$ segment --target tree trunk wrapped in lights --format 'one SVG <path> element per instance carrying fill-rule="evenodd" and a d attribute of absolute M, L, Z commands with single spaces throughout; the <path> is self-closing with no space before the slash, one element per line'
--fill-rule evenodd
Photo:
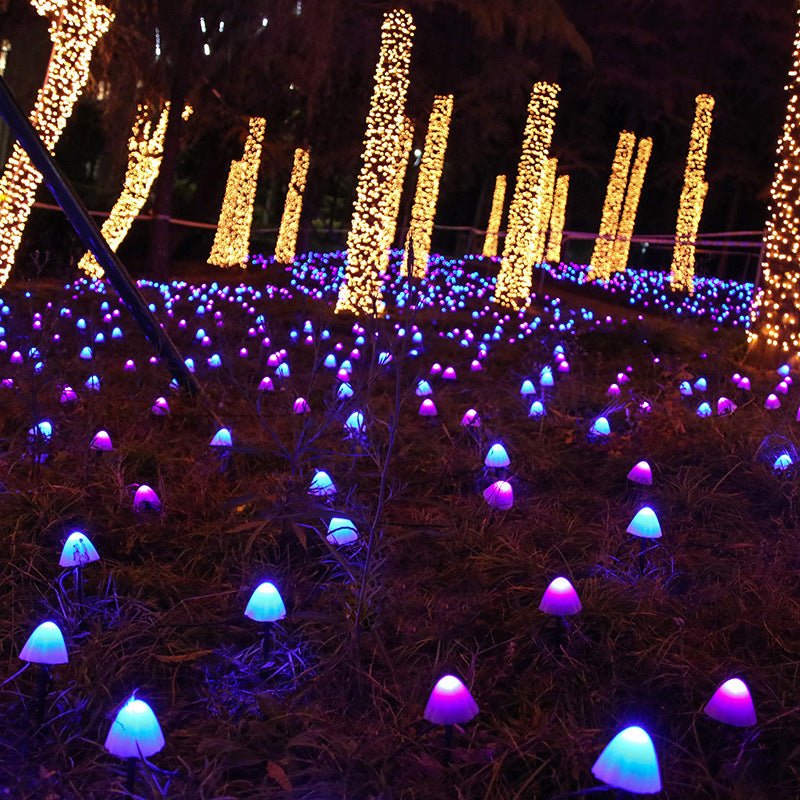
<path fill-rule="evenodd" d="M 622 131 L 619 137 L 608 185 L 602 213 L 600 229 L 595 244 L 587 279 L 608 281 L 613 270 L 612 257 L 615 238 L 618 232 L 636 139 L 633 133 Z"/>
<path fill-rule="evenodd" d="M 507 176 L 503 175 L 498 175 L 496 179 L 491 208 L 483 249 L 483 257 L 490 258 L 496 257 L 498 251 L 499 239 L 499 233 L 502 221 L 507 185 Z"/>
<path fill-rule="evenodd" d="M 154 182 L 159 172 L 163 156 L 163 145 L 169 114 L 169 103 L 166 104 L 155 126 L 150 121 L 147 106 L 139 108 L 128 147 L 129 151 L 127 168 L 122 192 L 111 211 L 101 230 L 111 249 L 116 252 L 148 199 Z M 105 273 L 92 254 L 88 251 L 79 262 L 79 267 L 93 279 L 101 279 Z M 184 118 L 188 118 L 191 111 L 188 107 L 184 112 Z"/>
<path fill-rule="evenodd" d="M 92 0 L 31 0 L 33 7 L 40 15 L 49 17 L 51 21 L 49 32 L 53 45 L 50 61 L 43 85 L 39 92 L 30 120 L 48 150 L 53 153 L 76 103 L 88 79 L 91 58 L 97 42 L 108 30 L 115 16 L 107 7 Z M 15 144 L 0 182 L 0 287 L 8 280 L 37 191 L 42 179 L 19 144 Z"/>
<path fill-rule="evenodd" d="M 708 187 L 705 178 L 705 170 L 714 104 L 713 97 L 703 94 L 696 97 L 696 112 L 691 134 L 689 151 L 680 203 L 676 232 L 676 239 L 671 270 L 671 286 L 673 290 L 683 290 L 694 293 L 695 244 Z"/>
<path fill-rule="evenodd" d="M 653 142 L 651 138 L 644 138 L 639 141 L 636 158 L 632 167 L 624 204 L 617 233 L 612 247 L 611 264 L 612 272 L 626 271 L 633 233 L 646 172 L 652 151 Z"/>
<path fill-rule="evenodd" d="M 534 85 L 528 109 L 528 116 L 514 194 L 509 213 L 508 227 L 503 257 L 494 297 L 495 301 L 504 306 L 519 309 L 527 305 L 530 297 L 533 271 L 533 246 L 540 228 L 545 169 L 554 129 L 560 87 L 555 84 L 540 82 Z"/>
<path fill-rule="evenodd" d="M 397 171 L 402 169 L 405 123 L 405 106 L 409 83 L 409 69 L 414 30 L 413 18 L 405 10 L 395 10 L 385 15 L 382 27 L 382 38 L 370 109 L 368 113 L 361 169 L 351 229 L 348 239 L 348 253 L 345 279 L 340 288 L 336 310 L 360 313 L 382 313 L 384 305 L 381 299 L 382 275 L 388 270 L 389 260 L 387 234 L 397 222 L 390 217 L 394 207 L 394 193 L 397 188 Z"/>
<path fill-rule="evenodd" d="M 293 166 L 275 252 L 276 260 L 283 264 L 290 264 L 295 260 L 298 233 L 302 211 L 303 199 L 310 161 L 310 151 L 299 148 L 295 151 Z"/>
<path fill-rule="evenodd" d="M 435 97 L 430 117 L 418 179 L 407 239 L 407 243 L 413 241 L 415 257 L 412 269 L 414 278 L 424 278 L 427 273 L 435 215 L 448 140 L 453 107 L 453 95 Z M 408 275 L 408 246 L 406 246 L 401 272 Z"/>
<path fill-rule="evenodd" d="M 412 148 L 415 128 L 413 120 L 405 116 L 401 134 L 400 146 L 397 151 L 398 161 L 393 174 L 393 181 L 387 208 L 387 225 L 382 249 L 387 251 L 391 250 L 396 236 L 398 218 L 407 171 Z"/>
<path fill-rule="evenodd" d="M 245 146 L 242 160 L 232 162 L 216 235 L 208 263 L 219 267 L 247 266 L 249 254 L 249 244 L 257 183 L 266 126 L 266 121 L 262 118 L 255 117 L 250 120 L 249 133 Z"/>
<path fill-rule="evenodd" d="M 551 263 L 560 263 L 562 259 L 562 246 L 570 179 L 568 175 L 562 175 L 557 179 L 551 216 L 549 237 L 545 260 Z"/>
<path fill-rule="evenodd" d="M 542 206 L 540 214 L 540 224 L 534 245 L 532 256 L 532 262 L 534 266 L 541 264 L 545 259 L 545 255 L 548 232 L 550 227 L 555 193 L 558 159 L 552 158 L 547 160 L 542 191 Z"/>

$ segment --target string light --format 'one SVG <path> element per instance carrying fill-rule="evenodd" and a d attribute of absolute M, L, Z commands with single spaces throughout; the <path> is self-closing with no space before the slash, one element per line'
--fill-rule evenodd
<path fill-rule="evenodd" d="M 249 243 L 260 162 L 266 127 L 266 119 L 255 117 L 250 120 L 249 133 L 245 146 L 242 160 L 232 162 L 216 235 L 208 263 L 221 267 L 246 266 L 249 254 Z"/>
<path fill-rule="evenodd" d="M 395 240 L 399 210 L 413 141 L 415 128 L 414 123 L 410 118 L 405 117 L 401 135 L 400 144 L 397 151 L 398 162 L 393 171 L 393 182 L 387 203 L 387 225 L 384 240 L 381 246 L 382 251 L 390 250 Z"/>
<path fill-rule="evenodd" d="M 570 179 L 568 175 L 562 175 L 557 178 L 550 223 L 550 231 L 545 260 L 552 263 L 560 263 L 562 258 L 562 246 Z"/>
<path fill-rule="evenodd" d="M 91 57 L 97 42 L 108 30 L 115 16 L 107 7 L 90 0 L 30 0 L 36 12 L 51 19 L 49 34 L 53 45 L 47 73 L 30 117 L 31 123 L 39 134 L 45 147 L 52 153 L 64 129 L 76 102 L 88 79 Z M 42 178 L 20 145 L 16 142 L 0 181 L 0 287 L 6 283 L 10 274 L 35 197 Z"/>
<path fill-rule="evenodd" d="M 542 187 L 542 206 L 540 214 L 540 222 L 532 254 L 532 261 L 534 265 L 541 264 L 545 257 L 547 239 L 553 207 L 558 159 L 552 158 L 547 161 L 545 169 Z"/>
<path fill-rule="evenodd" d="M 771 190 L 770 212 L 764 239 L 763 259 L 761 265 L 764 287 L 752 309 L 752 323 L 748 338 L 753 345 L 759 340 L 769 348 L 776 348 L 793 356 L 800 354 L 800 289 L 800 192 L 798 188 L 800 181 L 800 6 L 798 10 L 798 26 L 795 34 L 792 66 L 789 72 L 786 89 L 788 100 L 785 120 L 777 148 L 776 171 Z"/>
<path fill-rule="evenodd" d="M 453 107 L 453 95 L 435 97 L 430 117 L 412 210 L 411 218 L 401 270 L 401 274 L 408 275 L 408 261 L 409 243 L 413 241 L 415 258 L 412 268 L 414 278 L 424 278 L 427 273 L 435 215 L 448 140 Z"/>
<path fill-rule="evenodd" d="M 694 290 L 695 243 L 708 187 L 705 181 L 705 170 L 714 104 L 714 99 L 709 95 L 701 94 L 696 99 L 696 112 L 690 138 L 690 144 L 681 196 L 676 232 L 676 240 L 671 269 L 671 286 L 673 290 L 686 290 L 691 294 Z"/>
<path fill-rule="evenodd" d="M 541 224 L 540 215 L 543 200 L 542 189 L 546 163 L 554 129 L 560 87 L 555 84 L 540 82 L 534 85 L 528 109 L 528 116 L 514 194 L 509 213 L 508 228 L 503 257 L 494 296 L 495 301 L 505 306 L 518 309 L 527 305 L 531 293 L 533 262 L 533 245 Z"/>
<path fill-rule="evenodd" d="M 382 27 L 381 45 L 370 108 L 368 113 L 361 168 L 351 229 L 348 239 L 348 261 L 345 279 L 340 288 L 336 310 L 360 313 L 381 313 L 384 307 L 381 298 L 381 275 L 387 271 L 389 264 L 387 236 L 397 222 L 391 216 L 398 182 L 397 171 L 401 169 L 403 147 L 407 133 L 404 112 L 409 83 L 409 70 L 414 31 L 413 19 L 407 11 L 397 9 L 386 14 Z"/>
<path fill-rule="evenodd" d="M 639 140 L 636 156 L 631 172 L 624 204 L 618 229 L 612 246 L 611 263 L 611 272 L 617 272 L 626 271 L 633 233 L 646 172 L 652 151 L 653 141 L 650 137 Z"/>
<path fill-rule="evenodd" d="M 284 264 L 291 264 L 295 258 L 298 233 L 302 210 L 303 200 L 310 160 L 310 150 L 299 148 L 295 151 L 293 165 L 276 247 L 275 255 L 278 262 Z"/>
<path fill-rule="evenodd" d="M 149 197 L 152 186 L 159 172 L 163 157 L 163 146 L 169 111 L 169 103 L 166 103 L 154 129 L 149 118 L 149 112 L 146 106 L 139 106 L 128 148 L 128 163 L 122 192 L 102 227 L 102 233 L 112 250 L 116 251 L 127 235 L 133 223 Z M 105 273 L 92 253 L 86 252 L 78 266 L 92 278 L 101 279 Z"/>
<path fill-rule="evenodd" d="M 633 133 L 623 131 L 619 136 L 602 212 L 601 223 L 590 264 L 589 279 L 607 281 L 612 274 L 612 254 L 614 242 L 619 226 L 636 138 Z"/>
<path fill-rule="evenodd" d="M 483 257 L 490 258 L 496 257 L 498 251 L 499 241 L 499 232 L 502 220 L 507 186 L 507 176 L 503 175 L 498 175 L 496 179 L 491 208 L 483 249 Z"/>

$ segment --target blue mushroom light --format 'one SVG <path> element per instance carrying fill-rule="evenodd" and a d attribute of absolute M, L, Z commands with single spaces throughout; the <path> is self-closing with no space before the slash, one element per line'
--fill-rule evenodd
<path fill-rule="evenodd" d="M 640 726 L 632 726 L 625 729 L 615 736 L 602 752 L 592 767 L 592 774 L 609 786 L 636 794 L 654 794 L 661 791 L 662 786 L 658 761 L 653 743 L 648 733 Z"/>

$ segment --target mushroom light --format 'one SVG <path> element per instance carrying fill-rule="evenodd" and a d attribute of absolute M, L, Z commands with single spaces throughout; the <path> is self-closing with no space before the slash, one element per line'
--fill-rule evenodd
<path fill-rule="evenodd" d="M 78 603 L 82 605 L 83 597 L 83 586 L 82 569 L 86 564 L 95 562 L 100 560 L 98 552 L 87 536 L 82 531 L 74 531 L 67 538 L 62 549 L 59 565 L 66 568 L 73 568 L 75 572 L 75 590 Z"/>
<path fill-rule="evenodd" d="M 280 593 L 272 582 L 263 582 L 255 589 L 250 598 L 244 612 L 245 616 L 257 622 L 262 624 L 262 653 L 265 658 L 269 655 L 272 637 L 272 624 L 286 617 L 286 609 Z"/>
<path fill-rule="evenodd" d="M 485 489 L 483 493 L 483 497 L 490 506 L 499 510 L 509 510 L 513 505 L 513 488 L 509 482 L 502 480 L 498 480 Z"/>
<path fill-rule="evenodd" d="M 636 484 L 649 486 L 653 484 L 652 469 L 647 461 L 640 461 L 630 470 L 627 476 L 628 480 Z"/>
<path fill-rule="evenodd" d="M 161 751 L 166 743 L 157 719 L 150 706 L 144 701 L 131 696 L 118 712 L 110 728 L 104 744 L 105 749 L 112 755 L 127 760 L 127 790 L 132 794 L 135 788 L 136 770 L 138 758 L 147 758 Z"/>
<path fill-rule="evenodd" d="M 49 670 L 51 666 L 68 663 L 68 656 L 63 635 L 57 624 L 50 620 L 39 625 L 31 634 L 22 649 L 19 656 L 20 660 L 40 665 L 37 692 L 34 704 L 34 715 L 37 725 L 42 725 L 44 718 L 47 692 L 50 681 L 50 675 Z"/>
<path fill-rule="evenodd" d="M 569 580 L 563 577 L 556 577 L 549 585 L 545 591 L 539 606 L 539 610 L 546 614 L 562 617 L 577 614 L 581 609 L 581 602 L 575 589 Z"/>
<path fill-rule="evenodd" d="M 649 507 L 645 506 L 636 514 L 628 526 L 626 532 L 634 536 L 645 539 L 655 539 L 662 537 L 662 530 L 658 519 L 654 511 Z"/>
<path fill-rule="evenodd" d="M 625 729 L 615 736 L 602 752 L 592 767 L 592 774 L 609 786 L 636 794 L 654 794 L 661 791 L 662 785 L 657 757 L 653 743 L 648 733 L 639 726 L 632 726 Z"/>
<path fill-rule="evenodd" d="M 704 708 L 703 713 L 715 720 L 736 727 L 748 727 L 756 724 L 756 715 L 751 695 L 747 686 L 741 679 L 733 678 L 726 681 L 718 687 Z"/>
<path fill-rule="evenodd" d="M 474 718 L 479 712 L 478 706 L 468 689 L 458 677 L 451 675 L 444 675 L 436 684 L 432 690 L 424 712 L 424 719 L 436 725 L 443 725 L 445 729 L 445 747 L 444 758 L 445 766 L 449 763 L 450 753 L 452 748 L 453 728 L 454 724 L 465 724 Z"/>
<path fill-rule="evenodd" d="M 336 545 L 348 545 L 358 540 L 358 535 L 357 530 L 353 522 L 347 518 L 337 517 L 332 517 L 328 525 L 326 540 L 329 544 Z"/>
<path fill-rule="evenodd" d="M 504 446 L 498 443 L 491 446 L 485 458 L 484 464 L 488 468 L 495 469 L 508 467 L 510 464 L 510 459 Z"/>

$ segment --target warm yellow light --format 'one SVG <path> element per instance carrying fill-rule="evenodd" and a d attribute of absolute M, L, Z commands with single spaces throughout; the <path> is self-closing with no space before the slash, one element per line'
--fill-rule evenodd
<path fill-rule="evenodd" d="M 262 118 L 255 117 L 250 120 L 249 133 L 245 146 L 242 160 L 232 162 L 227 184 L 218 226 L 208 263 L 219 267 L 247 266 L 251 228 L 256 190 L 266 126 L 266 121 Z"/>
<path fill-rule="evenodd" d="M 766 226 L 762 262 L 763 288 L 752 308 L 751 317 L 752 324 L 748 336 L 751 344 L 760 341 L 768 347 L 777 349 L 790 356 L 800 356 L 800 329 L 798 325 L 798 302 L 800 298 L 800 153 L 800 8 L 798 8 L 797 26 L 794 40 L 793 63 L 789 72 L 787 86 L 788 100 L 785 120 L 777 148 L 776 171 L 771 190 L 770 214 Z"/>
<path fill-rule="evenodd" d="M 393 246 L 396 234 L 398 216 L 413 142 L 415 126 L 413 121 L 405 116 L 399 145 L 396 152 L 397 161 L 392 173 L 393 177 L 392 184 L 387 204 L 387 223 L 384 238 L 381 244 L 381 250 L 389 251 Z"/>
<path fill-rule="evenodd" d="M 633 233 L 646 172 L 652 151 L 653 141 L 650 137 L 639 140 L 636 157 L 631 171 L 626 196 L 615 239 L 613 243 L 610 264 L 612 272 L 626 271 Z"/>
<path fill-rule="evenodd" d="M 613 162 L 603 208 L 599 233 L 596 240 L 587 279 L 607 281 L 611 277 L 612 267 L 612 251 L 619 226 L 636 138 L 632 132 L 622 131 L 619 137 Z"/>
<path fill-rule="evenodd" d="M 542 201 L 539 228 L 535 239 L 531 258 L 534 265 L 541 264 L 545 259 L 546 245 L 553 207 L 558 163 L 558 159 L 552 157 L 546 163 L 542 187 Z"/>
<path fill-rule="evenodd" d="M 276 260 L 283 264 L 291 264 L 295 258 L 298 233 L 302 210 L 303 200 L 310 160 L 310 151 L 299 148 L 295 151 L 293 166 L 275 252 Z"/>
<path fill-rule="evenodd" d="M 676 232 L 676 239 L 671 270 L 671 286 L 673 290 L 685 290 L 692 294 L 694 289 L 695 243 L 708 187 L 705 181 L 705 170 L 714 103 L 713 97 L 703 94 L 696 97 L 696 112 L 690 138 L 690 144 L 681 196 Z"/>
<path fill-rule="evenodd" d="M 122 192 L 102 227 L 102 233 L 112 250 L 116 252 L 149 197 L 154 182 L 159 172 L 163 157 L 163 145 L 168 121 L 169 103 L 166 103 L 156 124 L 153 128 L 147 107 L 139 106 L 128 148 L 129 152 L 127 168 Z M 91 252 L 86 252 L 78 266 L 92 278 L 98 279 L 103 277 L 104 271 Z"/>
<path fill-rule="evenodd" d="M 540 81 L 534 85 L 528 109 L 528 116 L 514 194 L 509 213 L 508 227 L 502 261 L 494 296 L 495 301 L 507 307 L 518 309 L 528 304 L 531 293 L 534 245 L 540 229 L 545 169 L 554 129 L 560 86 Z"/>
<path fill-rule="evenodd" d="M 553 263 L 560 263 L 562 258 L 562 246 L 570 179 L 568 175 L 562 175 L 557 178 L 550 224 L 550 231 L 546 255 L 546 261 Z"/>
<path fill-rule="evenodd" d="M 408 275 L 408 263 L 409 243 L 413 241 L 414 259 L 412 278 L 424 278 L 427 273 L 435 215 L 448 140 L 453 107 L 453 95 L 435 97 L 430 117 L 418 178 L 411 218 L 401 270 L 404 275 Z"/>
<path fill-rule="evenodd" d="M 397 171 L 404 168 L 402 155 L 407 135 L 405 105 L 409 82 L 409 69 L 414 29 L 413 18 L 405 10 L 395 10 L 385 15 L 382 30 L 381 48 L 375 75 L 373 94 L 367 120 L 361 168 L 351 229 L 349 236 L 346 276 L 340 288 L 336 310 L 360 313 L 381 313 L 384 307 L 381 297 L 382 274 L 387 271 L 389 262 L 388 235 L 396 223 L 391 217 L 398 183 Z"/>
<path fill-rule="evenodd" d="M 483 257 L 490 258 L 497 256 L 499 241 L 499 233 L 503 214 L 507 184 L 507 176 L 503 175 L 499 175 L 496 179 L 491 208 L 483 249 Z"/>
<path fill-rule="evenodd" d="M 51 154 L 64 129 L 76 102 L 88 79 L 92 53 L 98 41 L 108 30 L 114 18 L 113 13 L 106 7 L 92 0 L 31 0 L 33 7 L 40 15 L 49 17 L 51 21 L 49 32 L 53 46 L 46 76 L 29 119 Z M 0 287 L 8 280 L 37 191 L 42 178 L 18 142 L 12 150 L 0 182 Z"/>

